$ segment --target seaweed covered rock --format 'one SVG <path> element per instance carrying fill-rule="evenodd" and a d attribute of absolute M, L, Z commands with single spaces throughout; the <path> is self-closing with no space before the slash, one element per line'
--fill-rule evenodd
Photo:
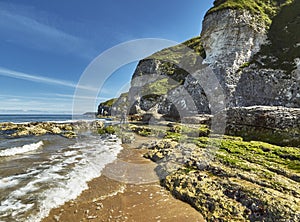
<path fill-rule="evenodd" d="M 299 221 L 300 217 L 300 152 L 299 148 L 291 147 L 282 147 L 262 142 L 252 141 L 248 142 L 239 137 L 233 137 L 227 136 L 222 139 L 218 138 L 196 137 L 186 138 L 184 143 L 179 141 L 175 143 L 171 140 L 164 140 L 150 144 L 149 151 L 145 156 L 158 163 L 156 170 L 162 180 L 162 184 L 171 191 L 173 195 L 182 200 L 189 203 L 201 213 L 207 221 Z M 213 149 L 214 157 L 207 161 L 206 156 L 205 155 Z"/>
<path fill-rule="evenodd" d="M 87 130 L 95 130 L 100 129 L 104 127 L 103 121 L 94 121 L 90 122 L 82 121 L 77 121 L 79 122 L 66 123 L 44 122 L 34 122 L 21 124 L 9 123 L 0 123 L 0 131 L 5 132 L 5 134 L 11 137 L 20 137 L 33 135 L 34 136 L 38 136 L 48 134 L 52 134 L 59 135 L 63 136 L 67 138 L 74 138 L 77 136 L 76 132 Z"/>

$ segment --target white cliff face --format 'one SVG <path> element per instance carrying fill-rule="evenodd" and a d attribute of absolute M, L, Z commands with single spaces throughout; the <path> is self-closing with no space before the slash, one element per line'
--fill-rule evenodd
<path fill-rule="evenodd" d="M 266 41 L 267 35 L 266 27 L 260 21 L 258 17 L 253 15 L 249 12 L 245 11 L 226 9 L 207 15 L 203 22 L 203 29 L 201 35 L 201 41 L 205 50 L 206 56 L 204 63 L 209 64 L 223 88 L 225 96 L 228 101 L 223 102 L 228 106 L 233 106 L 235 102 L 233 96 L 235 92 L 236 86 L 240 79 L 240 75 L 237 71 L 244 63 L 249 62 L 253 55 L 259 51 L 262 44 Z M 152 82 L 151 74 L 157 74 L 153 76 L 165 75 L 159 69 L 160 62 L 153 60 L 142 60 L 139 64 L 133 76 L 129 95 L 133 95 L 134 100 L 138 101 L 137 106 L 144 110 L 149 110 L 149 106 L 155 106 L 155 101 L 142 101 L 140 95 L 141 87 L 151 80 Z M 197 107 L 200 113 L 210 113 L 210 108 L 204 91 L 201 86 L 207 83 L 200 82 L 190 77 L 186 77 L 185 82 L 181 90 L 188 92 L 194 102 L 193 106 Z M 185 100 L 181 95 L 172 103 L 179 105 Z M 170 92 L 171 97 L 174 98 L 176 93 Z M 138 76 L 146 77 L 146 79 L 140 78 Z M 165 113 L 171 112 L 167 110 Z"/>
<path fill-rule="evenodd" d="M 207 56 L 204 62 L 211 65 L 212 68 L 223 69 L 222 73 L 223 77 L 219 78 L 225 81 L 225 85 L 235 85 L 238 80 L 238 76 L 234 74 L 241 66 L 250 60 L 252 56 L 260 50 L 260 46 L 266 41 L 267 33 L 265 25 L 260 21 L 258 17 L 245 10 L 244 11 L 227 9 L 207 15 L 203 22 L 203 29 L 201 35 L 204 48 Z"/>
<path fill-rule="evenodd" d="M 225 98 L 223 103 L 225 107 L 264 105 L 271 106 L 300 107 L 300 58 L 294 59 L 297 66 L 294 71 L 290 73 L 276 68 L 269 67 L 263 68 L 258 65 L 260 62 L 255 58 L 260 52 L 261 46 L 267 43 L 269 29 L 258 15 L 254 15 L 250 12 L 245 10 L 239 10 L 225 9 L 206 15 L 203 24 L 203 29 L 201 33 L 201 41 L 197 41 L 199 48 L 203 46 L 206 56 L 203 63 L 208 64 L 222 88 L 222 98 Z M 157 113 L 167 116 L 176 117 L 186 111 L 187 115 L 197 113 L 211 113 L 211 100 L 209 101 L 207 93 L 210 89 L 215 94 L 214 88 L 210 87 L 208 79 L 201 80 L 192 76 L 197 72 L 204 69 L 202 61 L 190 59 L 188 54 L 181 56 L 182 61 L 179 61 L 178 56 L 183 48 L 171 47 L 168 51 L 171 58 L 175 56 L 178 60 L 178 64 L 184 64 L 188 61 L 188 66 L 193 68 L 183 75 L 180 69 L 173 70 L 167 64 L 155 59 L 148 58 L 140 62 L 132 78 L 129 94 L 130 107 L 132 107 L 132 114 L 136 113 L 141 114 L 148 112 Z M 143 96 L 143 87 L 147 84 L 166 77 L 175 79 L 178 83 L 181 82 L 178 87 L 170 89 L 166 95 L 156 96 Z M 265 57 L 273 58 L 272 54 L 268 55 L 261 54 Z M 265 47 L 272 47 L 271 41 Z M 168 73 L 168 67 L 172 71 Z M 187 53 L 183 49 L 182 53 Z M 147 93 L 151 95 L 152 91 Z"/>

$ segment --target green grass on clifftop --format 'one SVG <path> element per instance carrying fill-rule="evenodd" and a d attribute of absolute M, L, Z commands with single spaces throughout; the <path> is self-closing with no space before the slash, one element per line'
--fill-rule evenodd
<path fill-rule="evenodd" d="M 100 105 L 104 106 L 111 107 L 117 99 L 116 98 L 112 98 L 114 99 L 111 99 L 101 103 Z"/>
<path fill-rule="evenodd" d="M 225 9 L 235 9 L 248 10 L 254 14 L 260 14 L 262 19 L 266 22 L 266 24 L 270 25 L 272 20 L 271 20 L 279 11 L 282 6 L 289 4 L 293 2 L 293 0 L 215 0 L 214 3 L 214 7 L 208 11 L 207 15 L 208 14 Z"/>
<path fill-rule="evenodd" d="M 195 57 L 196 56 L 199 56 L 203 58 L 205 58 L 206 57 L 204 49 L 201 41 L 201 37 L 197 36 L 182 43 L 162 50 L 154 54 L 147 58 L 145 59 L 152 59 L 159 60 L 165 62 L 169 62 L 174 64 L 178 64 L 186 57 L 190 57 L 193 53 Z"/>
<path fill-rule="evenodd" d="M 152 59 L 160 61 L 158 69 L 161 73 L 169 76 L 178 82 L 183 83 L 184 78 L 188 75 L 189 70 L 187 70 L 183 67 L 190 67 L 188 68 L 194 67 L 197 62 L 198 61 L 205 58 L 206 56 L 201 40 L 200 35 L 184 42 L 180 44 L 162 50 L 145 59 L 147 60 Z M 182 67 L 179 67 L 179 63 Z"/>

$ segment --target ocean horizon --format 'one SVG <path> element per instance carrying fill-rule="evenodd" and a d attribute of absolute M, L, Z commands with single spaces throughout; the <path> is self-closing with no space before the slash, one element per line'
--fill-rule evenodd
<path fill-rule="evenodd" d="M 32 122 L 36 122 L 55 121 L 61 121 L 80 120 L 92 120 L 96 119 L 90 116 L 91 115 L 70 114 L 0 114 L 0 122 L 8 122 L 17 123 Z"/>

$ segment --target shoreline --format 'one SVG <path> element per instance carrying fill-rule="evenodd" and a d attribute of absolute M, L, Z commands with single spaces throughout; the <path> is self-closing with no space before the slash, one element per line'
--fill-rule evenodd
<path fill-rule="evenodd" d="M 119 136 L 123 143 L 123 149 L 119 152 L 115 161 L 106 165 L 100 176 L 88 182 L 88 189 L 84 190 L 79 196 L 57 208 L 51 210 L 49 215 L 41 221 L 195 221 L 216 220 L 239 220 L 243 221 L 288 219 L 296 222 L 300 217 L 299 192 L 299 148 L 279 146 L 260 141 L 245 140 L 241 137 L 228 135 L 209 137 L 211 131 L 208 125 L 194 124 L 185 124 L 163 122 L 156 125 L 148 125 L 132 123 L 120 127 L 102 126 L 98 130 L 98 134 L 114 134 Z M 210 151 L 214 151 L 213 156 L 206 156 Z M 207 161 L 207 157 L 213 158 Z"/>
<path fill-rule="evenodd" d="M 102 172 L 101 176 L 92 180 L 88 184 L 89 188 L 81 193 L 75 200 L 70 201 L 59 207 L 51 210 L 48 216 L 41 221 L 45 222 L 66 221 L 151 221 L 191 221 L 200 222 L 205 221 L 200 213 L 188 204 L 173 197 L 170 192 L 160 185 L 159 180 L 155 181 L 144 182 L 138 183 L 139 178 L 135 177 L 137 183 L 129 182 L 120 182 L 112 177 L 112 179 L 107 176 L 107 172 L 118 170 L 113 162 L 107 165 Z M 149 165 L 147 169 L 151 175 L 155 173 L 151 172 L 151 167 L 155 166 L 153 162 L 143 157 L 143 155 L 146 151 L 142 149 L 136 149 L 139 145 L 146 142 L 150 142 L 153 138 L 147 138 L 135 135 L 135 141 L 131 144 L 122 144 L 123 148 L 118 155 L 118 160 L 132 164 L 138 164 L 142 166 Z M 142 174 L 147 173 L 143 170 Z"/>

